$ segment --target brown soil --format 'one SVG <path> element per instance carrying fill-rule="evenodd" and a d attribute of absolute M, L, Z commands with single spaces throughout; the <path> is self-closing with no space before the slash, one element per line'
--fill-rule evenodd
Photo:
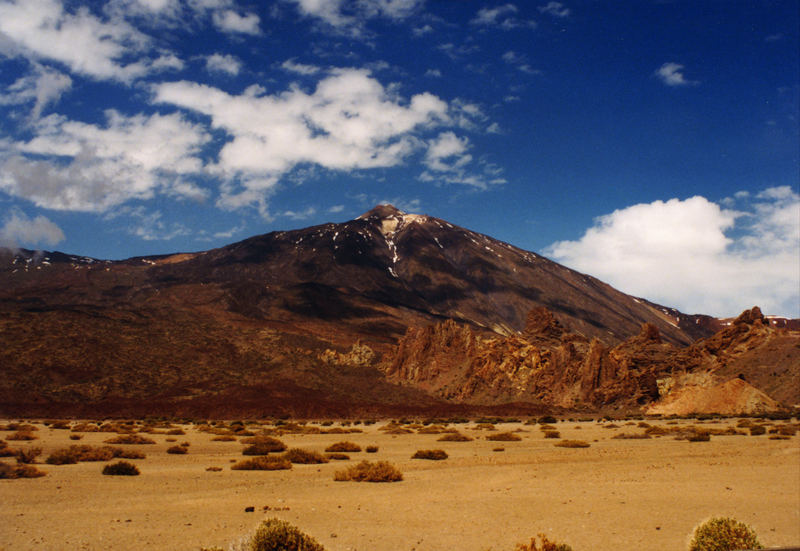
<path fill-rule="evenodd" d="M 229 546 L 252 532 L 264 517 L 284 518 L 318 540 L 330 551 L 373 551 L 424 550 L 507 551 L 540 532 L 572 546 L 577 551 L 597 549 L 640 549 L 671 551 L 684 549 L 694 525 L 711 516 L 730 516 L 753 526 L 765 546 L 800 545 L 800 435 L 787 440 L 771 440 L 766 436 L 712 436 L 710 442 L 690 442 L 667 436 L 643 440 L 612 439 L 618 433 L 642 432 L 641 428 L 618 421 L 619 428 L 603 428 L 600 423 L 557 423 L 562 439 L 587 440 L 589 449 L 558 448 L 535 426 L 497 424 L 497 431 L 522 431 L 520 442 L 504 442 L 502 452 L 473 424 L 456 427 L 476 439 L 470 442 L 440 442 L 438 434 L 386 434 L 377 429 L 384 423 L 364 427 L 361 434 L 280 435 L 287 446 L 319 451 L 344 438 L 363 446 L 378 445 L 378 453 L 351 453 L 351 460 L 318 465 L 295 465 L 289 471 L 232 471 L 230 461 L 242 459 L 240 442 L 212 442 L 212 435 L 186 425 L 180 440 L 191 442 L 187 455 L 168 455 L 168 435 L 149 435 L 157 445 L 126 447 L 147 453 L 146 459 L 133 461 L 141 471 L 140 477 L 101 476 L 103 462 L 59 466 L 39 465 L 48 475 L 40 479 L 0 480 L 0 550 L 114 549 L 119 551 L 149 549 L 197 550 L 202 546 Z M 403 473 L 404 481 L 384 484 L 334 482 L 333 473 L 363 459 L 392 461 Z M 39 424 L 38 441 L 10 443 L 12 447 L 41 446 L 44 450 L 41 461 L 53 450 L 73 444 L 67 430 L 51 430 Z M 411 460 L 415 449 L 443 448 L 450 458 L 443 461 Z M 734 420 L 719 422 L 680 421 L 713 430 L 735 426 Z M 109 433 L 86 433 L 80 444 L 101 445 Z M 220 472 L 205 471 L 209 467 L 222 467 Z"/>

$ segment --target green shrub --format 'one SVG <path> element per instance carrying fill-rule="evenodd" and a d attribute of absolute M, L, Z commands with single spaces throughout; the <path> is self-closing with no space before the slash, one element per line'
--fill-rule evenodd
<path fill-rule="evenodd" d="M 447 459 L 448 455 L 444 450 L 438 449 L 433 450 L 418 450 L 412 457 L 412 459 L 442 460 Z"/>
<path fill-rule="evenodd" d="M 402 473 L 390 463 L 385 461 L 379 461 L 376 463 L 371 463 L 367 461 L 363 461 L 358 464 L 351 467 L 345 470 L 335 472 L 334 477 L 334 481 L 379 482 L 394 482 L 403 480 Z"/>
<path fill-rule="evenodd" d="M 452 433 L 448 433 L 441 436 L 437 441 L 456 442 L 466 442 L 474 440 L 470 437 L 458 432 L 454 432 Z"/>
<path fill-rule="evenodd" d="M 325 551 L 323 546 L 310 536 L 302 532 L 288 522 L 274 518 L 265 521 L 261 524 L 247 546 L 247 551 Z"/>
<path fill-rule="evenodd" d="M 298 448 L 292 448 L 283 454 L 283 457 L 295 464 L 318 464 L 327 463 L 328 459 L 318 452 L 306 450 Z"/>
<path fill-rule="evenodd" d="M 292 464 L 289 460 L 279 456 L 259 456 L 249 459 L 240 461 L 231 466 L 231 470 L 287 470 L 292 468 Z"/>
<path fill-rule="evenodd" d="M 346 441 L 342 441 L 331 445 L 326 448 L 324 452 L 360 452 L 362 451 L 361 447 L 354 443 Z"/>
<path fill-rule="evenodd" d="M 515 551 L 572 551 L 571 546 L 549 540 L 544 534 L 539 534 L 538 536 L 541 540 L 541 545 L 538 545 L 535 538 L 531 539 L 530 544 L 517 544 Z"/>
<path fill-rule="evenodd" d="M 718 517 L 704 522 L 695 528 L 692 539 L 689 545 L 689 551 L 731 551 L 745 549 L 763 549 L 754 531 L 747 525 L 732 518 Z"/>
<path fill-rule="evenodd" d="M 124 461 L 118 461 L 118 462 L 106 465 L 102 471 L 103 475 L 135 476 L 140 474 L 139 469 L 131 463 Z"/>

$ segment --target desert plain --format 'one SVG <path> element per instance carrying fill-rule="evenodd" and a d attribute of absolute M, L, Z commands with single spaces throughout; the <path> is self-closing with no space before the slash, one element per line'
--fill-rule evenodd
<path fill-rule="evenodd" d="M 765 547 L 800 546 L 800 436 L 771 440 L 769 430 L 794 421 L 765 421 L 767 433 L 752 437 L 737 419 L 646 420 L 649 425 L 671 430 L 692 426 L 718 433 L 738 426 L 740 434 L 712 435 L 709 441 L 691 442 L 672 433 L 640 439 L 613 438 L 620 434 L 643 434 L 641 421 L 561 421 L 553 425 L 561 438 L 546 438 L 539 425 L 520 422 L 496 423 L 492 429 L 474 422 L 445 425 L 473 439 L 465 442 L 445 442 L 432 426 L 410 425 L 409 432 L 390 434 L 385 420 L 372 424 L 308 423 L 315 430 L 342 429 L 336 433 L 287 433 L 276 436 L 288 446 L 320 452 L 340 440 L 378 448 L 376 453 L 348 452 L 349 459 L 319 464 L 294 464 L 290 470 L 260 471 L 231 470 L 232 464 L 243 459 L 241 440 L 219 441 L 193 424 L 177 425 L 186 434 L 169 436 L 161 429 L 145 434 L 156 443 L 118 446 L 144 453 L 146 458 L 130 460 L 142 473 L 137 476 L 103 476 L 104 461 L 51 466 L 44 462 L 50 453 L 73 444 L 99 446 L 116 434 L 105 432 L 75 432 L 34 421 L 36 440 L 8 442 L 14 448 L 41 447 L 37 465 L 47 476 L 29 479 L 0 480 L 0 550 L 195 550 L 215 546 L 232 550 L 265 519 L 275 517 L 291 522 L 332 551 L 508 551 L 540 533 L 571 546 L 575 551 L 605 549 L 685 550 L 692 530 L 698 523 L 713 516 L 733 517 L 753 527 Z M 334 473 L 363 460 L 392 462 L 403 474 L 403 481 L 388 483 L 334 481 Z M 443 461 L 411 459 L 415 451 L 442 448 L 449 457 Z M 522 438 L 518 441 L 491 441 L 487 436 L 508 431 Z M 558 448 L 555 443 L 570 439 L 588 442 L 587 448 Z M 168 454 L 167 448 L 188 442 L 186 455 Z M 250 431 L 281 429 L 269 424 L 247 424 Z"/>

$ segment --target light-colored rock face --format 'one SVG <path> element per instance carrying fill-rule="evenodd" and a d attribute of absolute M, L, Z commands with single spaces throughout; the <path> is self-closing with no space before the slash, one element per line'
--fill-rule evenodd
<path fill-rule="evenodd" d="M 779 407 L 777 403 L 764 393 L 743 380 L 737 378 L 718 384 L 689 384 L 670 391 L 662 400 L 647 409 L 647 414 L 676 415 L 686 415 L 696 413 L 747 414 L 755 414 L 773 411 Z"/>

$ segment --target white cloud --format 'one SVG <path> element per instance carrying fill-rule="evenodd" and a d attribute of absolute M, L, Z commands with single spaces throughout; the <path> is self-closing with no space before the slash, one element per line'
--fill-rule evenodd
<path fill-rule="evenodd" d="M 0 163 L 0 190 L 15 196 L 27 199 L 42 207 L 51 209 L 100 212 L 134 198 L 151 198 L 157 191 L 196 199 L 204 197 L 205 192 L 185 179 L 186 175 L 197 173 L 204 169 L 198 155 L 200 149 L 210 138 L 203 128 L 186 121 L 178 114 L 127 117 L 111 110 L 106 112 L 107 124 L 103 127 L 70 120 L 56 115 L 45 117 L 36 124 L 36 136 L 26 143 L 16 144 L 14 153 L 5 156 Z"/>
<path fill-rule="evenodd" d="M 377 17 L 381 17 L 397 21 L 405 19 L 411 15 L 423 5 L 426 0 L 361 0 L 354 2 L 345 2 L 341 0 L 293 0 L 301 14 L 310 17 L 314 17 L 341 31 L 346 31 L 356 35 L 361 34 L 361 28 L 366 20 Z"/>
<path fill-rule="evenodd" d="M 36 247 L 41 244 L 52 246 L 64 240 L 65 236 L 61 228 L 44 216 L 40 215 L 31 219 L 15 208 L 5 218 L 4 224 L 0 229 L 0 246 L 15 249 L 21 246 Z"/>
<path fill-rule="evenodd" d="M 438 69 L 429 69 L 425 72 L 425 76 L 435 78 L 441 78 L 442 76 L 442 72 Z"/>
<path fill-rule="evenodd" d="M 479 10 L 475 16 L 469 23 L 477 26 L 495 26 L 508 30 L 521 27 L 535 28 L 537 24 L 533 21 L 527 21 L 517 18 L 515 14 L 519 11 L 516 5 L 510 3 L 492 8 L 483 8 Z"/>
<path fill-rule="evenodd" d="M 506 51 L 501 57 L 504 62 L 510 65 L 514 65 L 520 71 L 530 74 L 541 74 L 541 71 L 535 69 L 528 63 L 527 58 L 524 54 L 519 54 L 513 51 Z"/>
<path fill-rule="evenodd" d="M 63 93 L 70 89 L 72 85 L 72 78 L 56 70 L 38 64 L 34 64 L 32 73 L 20 78 L 7 88 L 5 93 L 0 93 L 0 105 L 18 105 L 33 102 L 31 113 L 31 119 L 38 119 L 46 107 L 59 101 Z"/>
<path fill-rule="evenodd" d="M 240 60 L 234 56 L 226 54 L 216 53 L 206 57 L 206 69 L 210 72 L 220 72 L 229 74 L 233 76 L 238 75 L 242 64 Z"/>
<path fill-rule="evenodd" d="M 694 85 L 698 82 L 687 80 L 683 72 L 685 66 L 674 62 L 666 62 L 654 73 L 665 85 L 673 87 Z"/>
<path fill-rule="evenodd" d="M 328 210 L 328 213 L 330 213 L 334 214 L 343 212 L 345 210 L 345 206 L 343 205 L 333 205 L 335 206 L 331 206 Z"/>
<path fill-rule="evenodd" d="M 312 207 L 309 207 L 301 211 L 287 210 L 282 213 L 282 216 L 289 218 L 293 220 L 305 220 L 310 218 L 316 214 L 316 208 Z"/>
<path fill-rule="evenodd" d="M 260 33 L 259 27 L 260 19 L 258 15 L 250 13 L 242 15 L 232 9 L 214 11 L 212 17 L 212 21 L 217 28 L 224 32 L 247 34 L 256 35 Z"/>
<path fill-rule="evenodd" d="M 414 132 L 450 121 L 447 103 L 430 93 L 416 94 L 407 101 L 390 93 L 365 70 L 339 69 L 320 81 L 315 91 L 309 94 L 295 86 L 280 94 L 263 96 L 263 89 L 252 89 L 237 97 L 215 88 L 190 82 L 165 83 L 154 87 L 156 102 L 172 104 L 210 116 L 212 126 L 228 133 L 232 139 L 221 148 L 217 164 L 212 168 L 226 179 L 219 204 L 229 209 L 255 203 L 264 208 L 263 195 L 272 192 L 280 177 L 299 165 L 307 163 L 330 169 L 346 171 L 399 165 L 420 146 Z"/>
<path fill-rule="evenodd" d="M 114 18 L 104 21 L 92 14 L 87 7 L 79 7 L 73 12 L 67 12 L 59 0 L 6 0 L 0 4 L 0 43 L 6 56 L 22 56 L 32 60 L 47 59 L 65 64 L 73 72 L 100 79 L 111 79 L 128 82 L 154 71 L 175 67 L 175 55 L 160 53 L 155 57 L 148 55 L 152 49 L 151 40 L 122 19 Z M 136 61 L 129 61 L 131 54 L 136 54 Z"/>
<path fill-rule="evenodd" d="M 317 73 L 321 70 L 319 67 L 311 65 L 297 63 L 291 59 L 283 62 L 281 67 L 288 71 L 307 76 L 312 75 Z"/>
<path fill-rule="evenodd" d="M 566 17 L 570 15 L 570 10 L 564 6 L 561 2 L 554 1 L 550 1 L 545 5 L 538 8 L 541 13 L 548 14 L 555 17 L 562 18 Z"/>
<path fill-rule="evenodd" d="M 701 196 L 683 200 L 675 199 L 631 206 L 598 218 L 578 241 L 563 241 L 552 244 L 544 253 L 555 260 L 604 280 L 625 292 L 678 308 L 687 313 L 702 313 L 720 316 L 733 316 L 754 305 L 759 305 L 765 312 L 797 317 L 800 311 L 800 196 L 788 186 L 766 189 L 752 198 L 740 193 L 738 210 L 727 210 Z"/>
<path fill-rule="evenodd" d="M 473 158 L 465 152 L 469 149 L 469 140 L 466 138 L 460 138 L 451 131 L 441 133 L 436 139 L 430 141 L 424 162 L 429 169 L 441 172 L 455 171 L 461 168 Z"/>

